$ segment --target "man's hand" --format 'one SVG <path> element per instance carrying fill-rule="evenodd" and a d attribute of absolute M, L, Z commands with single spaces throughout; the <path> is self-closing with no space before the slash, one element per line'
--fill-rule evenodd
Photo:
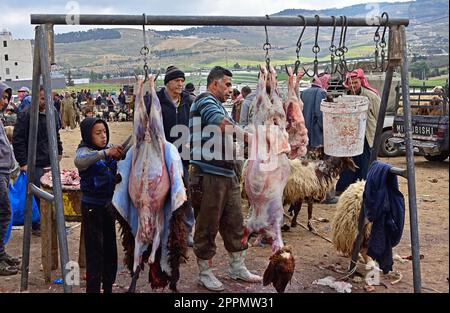
<path fill-rule="evenodd" d="M 23 172 L 27 172 L 27 165 L 24 165 L 20 167 L 20 171 Z"/>
<path fill-rule="evenodd" d="M 106 150 L 106 155 L 113 158 L 117 160 L 121 158 L 123 153 L 123 147 L 119 145 L 120 146 L 114 146 Z"/>

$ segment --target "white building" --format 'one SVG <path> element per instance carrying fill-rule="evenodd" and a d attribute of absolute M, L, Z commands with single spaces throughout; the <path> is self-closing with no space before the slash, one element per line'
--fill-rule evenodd
<path fill-rule="evenodd" d="M 7 81 L 28 80 L 32 79 L 32 48 L 30 40 L 14 40 L 10 32 L 4 30 L 0 32 L 0 81 Z"/>

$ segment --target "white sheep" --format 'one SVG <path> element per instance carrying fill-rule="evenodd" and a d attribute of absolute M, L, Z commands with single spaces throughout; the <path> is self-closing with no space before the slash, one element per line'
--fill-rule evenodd
<path fill-rule="evenodd" d="M 364 189 L 365 185 L 365 181 L 359 181 L 350 185 L 341 195 L 337 204 L 334 219 L 332 225 L 333 236 L 332 239 L 333 244 L 337 251 L 346 256 L 350 256 L 358 233 L 358 222 L 361 209 Z M 372 225 L 366 218 L 365 220 L 363 230 L 363 238 L 360 252 L 366 264 L 370 260 L 367 255 L 368 241 L 370 236 Z"/>

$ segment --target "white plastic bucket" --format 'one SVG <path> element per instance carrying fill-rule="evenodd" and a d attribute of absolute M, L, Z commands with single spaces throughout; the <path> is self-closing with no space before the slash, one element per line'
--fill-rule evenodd
<path fill-rule="evenodd" d="M 359 155 L 363 153 L 366 124 L 369 101 L 367 97 L 363 96 L 351 96 L 346 95 L 336 98 L 334 102 L 328 102 L 324 100 L 321 103 L 321 110 L 323 114 L 324 151 L 327 155 L 339 157 L 349 157 Z"/>

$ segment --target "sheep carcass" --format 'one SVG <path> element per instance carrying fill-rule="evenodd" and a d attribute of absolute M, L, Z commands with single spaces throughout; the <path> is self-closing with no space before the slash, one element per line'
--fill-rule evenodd
<path fill-rule="evenodd" d="M 288 91 L 287 98 L 284 104 L 284 108 L 286 112 L 286 118 L 287 122 L 286 129 L 289 136 L 289 142 L 291 149 L 290 153 L 288 155 L 289 159 L 294 159 L 300 156 L 304 156 L 307 151 L 308 140 L 307 131 L 304 118 L 302 112 L 303 106 L 303 102 L 297 97 L 296 90 L 292 68 L 287 67 L 288 76 Z"/>
<path fill-rule="evenodd" d="M 126 252 L 126 264 L 130 268 L 132 262 L 133 280 L 129 290 L 133 292 L 140 271 L 146 262 L 150 263 L 150 281 L 153 288 L 164 288 L 170 280 L 170 288 L 175 291 L 179 273 L 178 269 L 179 261 L 176 256 L 183 252 L 182 246 L 186 244 L 185 231 L 182 221 L 183 214 L 177 214 L 178 209 L 185 209 L 187 197 L 182 178 L 183 172 L 182 164 L 177 149 L 165 139 L 161 113 L 161 107 L 155 92 L 153 78 L 149 76 L 149 87 L 152 97 L 152 110 L 147 114 L 143 100 L 144 80 L 139 78 L 138 85 L 138 94 L 134 119 L 134 145 L 127 154 L 126 158 L 118 164 L 118 170 L 122 180 L 116 187 L 113 199 L 113 203 L 128 224 L 122 222 L 123 242 Z"/>
<path fill-rule="evenodd" d="M 359 181 L 350 185 L 341 195 L 337 204 L 334 219 L 332 225 L 332 229 L 333 235 L 332 240 L 333 244 L 337 251 L 347 256 L 351 255 L 354 243 L 358 233 L 358 222 L 361 209 L 365 184 L 365 181 Z M 365 217 L 363 232 L 363 238 L 360 252 L 366 264 L 370 258 L 367 256 L 368 242 L 370 236 L 372 225 Z"/>
<path fill-rule="evenodd" d="M 334 187 L 341 172 L 347 169 L 355 171 L 357 167 L 352 158 L 346 157 L 325 157 L 322 146 L 312 150 L 311 153 L 319 156 L 320 160 L 299 160 L 301 159 L 288 160 L 291 170 L 288 181 L 284 190 L 283 198 L 284 204 L 291 204 L 289 211 L 294 213 L 290 227 L 297 227 L 297 217 L 300 211 L 303 202 L 308 203 L 308 229 L 313 232 L 313 228 L 311 221 L 314 202 L 320 202 L 324 200 L 327 193 Z"/>
<path fill-rule="evenodd" d="M 244 232 L 243 243 L 247 242 L 249 235 L 253 232 L 258 232 L 258 241 L 264 236 L 271 242 L 273 254 L 280 256 L 271 258 L 270 263 L 264 274 L 263 284 L 267 285 L 271 283 L 275 285 L 278 292 L 283 292 L 287 284 L 291 279 L 296 265 L 291 251 L 285 248 L 282 240 L 280 227 L 283 217 L 282 195 L 289 173 L 288 159 L 286 155 L 290 150 L 286 128 L 286 117 L 276 85 L 276 72 L 271 66 L 269 74 L 265 68 L 261 67 L 259 80 L 256 92 L 254 107 L 255 112 L 253 120 L 254 131 L 250 151 L 250 156 L 246 166 L 244 175 L 246 191 L 251 208 L 251 215 L 247 222 L 246 228 Z M 277 285 L 283 275 L 282 283 Z"/>

